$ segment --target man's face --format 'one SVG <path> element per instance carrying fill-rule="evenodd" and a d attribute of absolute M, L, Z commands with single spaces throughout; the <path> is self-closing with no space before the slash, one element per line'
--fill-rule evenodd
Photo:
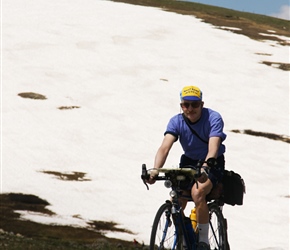
<path fill-rule="evenodd" d="M 185 116 L 193 123 L 199 120 L 201 116 L 201 113 L 203 106 L 204 103 L 201 101 L 185 101 L 183 100 L 180 104 L 181 107 Z"/>

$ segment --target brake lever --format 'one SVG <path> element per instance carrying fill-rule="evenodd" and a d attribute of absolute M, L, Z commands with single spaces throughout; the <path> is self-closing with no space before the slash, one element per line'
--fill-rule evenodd
<path fill-rule="evenodd" d="M 148 180 L 150 176 L 148 175 L 146 167 L 146 164 L 142 164 L 142 171 L 141 178 L 143 181 L 143 182 L 145 185 L 148 191 L 149 189 L 149 187 L 147 183 L 146 184 L 146 180 Z"/>
<path fill-rule="evenodd" d="M 143 178 L 143 183 L 144 183 L 147 189 L 148 191 L 149 189 L 149 187 L 145 180 Z"/>

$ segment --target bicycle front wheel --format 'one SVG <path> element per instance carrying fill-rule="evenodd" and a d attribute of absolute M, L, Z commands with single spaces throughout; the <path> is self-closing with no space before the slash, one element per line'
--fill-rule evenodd
<path fill-rule="evenodd" d="M 150 244 L 150 250 L 164 250 L 181 249 L 180 247 L 182 246 L 182 242 L 177 242 L 180 238 L 182 241 L 182 237 L 177 237 L 176 233 L 176 229 L 171 215 L 171 203 L 167 202 L 160 207 L 156 214 L 153 224 L 151 233 Z"/>
<path fill-rule="evenodd" d="M 209 214 L 210 218 L 209 225 L 210 223 L 209 233 L 209 237 L 210 249 L 213 250 L 229 250 L 229 248 L 227 240 L 227 228 L 226 221 L 223 216 L 222 212 L 218 205 L 215 203 L 210 203 L 209 206 Z"/>

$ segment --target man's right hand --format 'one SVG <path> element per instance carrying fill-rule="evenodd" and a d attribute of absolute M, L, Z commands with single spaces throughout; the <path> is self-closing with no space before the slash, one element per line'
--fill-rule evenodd
<path fill-rule="evenodd" d="M 151 170 L 149 179 L 146 181 L 148 184 L 154 184 L 156 182 L 156 178 L 158 175 L 159 174 L 157 169 L 152 169 L 154 170 Z"/>
<path fill-rule="evenodd" d="M 148 180 L 146 182 L 149 184 L 154 184 L 156 181 L 154 176 L 150 176 Z"/>

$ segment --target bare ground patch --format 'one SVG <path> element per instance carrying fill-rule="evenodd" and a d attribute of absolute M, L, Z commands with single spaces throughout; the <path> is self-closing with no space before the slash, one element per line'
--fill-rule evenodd
<path fill-rule="evenodd" d="M 120 249 L 147 249 L 143 245 L 138 243 L 133 240 L 130 242 L 112 238 L 108 238 L 104 235 L 104 231 L 114 231 L 132 233 L 129 230 L 118 227 L 118 224 L 114 222 L 96 221 L 89 222 L 87 228 L 81 228 L 69 226 L 52 225 L 48 225 L 20 219 L 20 214 L 14 211 L 16 210 L 31 211 L 41 213 L 48 215 L 52 215 L 55 213 L 46 208 L 50 203 L 32 194 L 12 193 L 8 194 L 0 194 L 0 249 L 11 250 L 25 249 L 36 250 L 55 250 L 59 249 L 63 250 L 82 249 L 105 249 L 109 250 Z"/>
<path fill-rule="evenodd" d="M 61 106 L 59 107 L 58 108 L 58 109 L 63 110 L 77 109 L 81 107 L 79 106 Z"/>
<path fill-rule="evenodd" d="M 93 229 L 97 231 L 110 231 L 126 233 L 130 234 L 134 234 L 133 232 L 127 229 L 119 228 L 117 223 L 110 221 L 111 222 L 99 221 L 90 221 L 88 223 L 92 229 Z"/>
<path fill-rule="evenodd" d="M 86 173 L 82 172 L 74 172 L 76 171 L 70 172 L 65 172 L 51 171 L 41 171 L 41 172 L 46 174 L 53 175 L 57 178 L 61 180 L 68 181 L 88 181 L 92 180 L 88 178 L 85 178 Z"/>
<path fill-rule="evenodd" d="M 231 130 L 231 132 L 245 134 L 255 136 L 264 137 L 269 139 L 282 141 L 288 143 L 290 143 L 290 139 L 289 136 L 283 135 L 279 135 L 274 133 L 270 133 L 257 131 L 249 130 L 251 129 L 242 130 L 234 129 L 236 130 Z"/>
<path fill-rule="evenodd" d="M 252 39 L 259 40 L 269 40 L 274 41 L 281 45 L 289 46 L 289 42 L 282 39 L 278 36 L 283 36 L 290 37 L 290 21 L 267 16 L 238 11 L 192 2 L 161 0 L 111 0 L 115 2 L 123 2 L 131 4 L 146 6 L 158 7 L 164 10 L 184 15 L 192 15 L 203 20 L 205 23 L 209 23 L 218 27 L 222 26 L 235 27 L 236 29 L 231 29 L 231 32 L 247 36 Z M 274 31 L 276 36 L 272 36 Z"/>
<path fill-rule="evenodd" d="M 254 54 L 267 56 L 272 56 L 272 54 L 266 53 L 261 53 L 258 52 Z"/>
<path fill-rule="evenodd" d="M 25 98 L 37 100 L 46 100 L 47 98 L 46 96 L 38 93 L 32 92 L 22 92 L 17 95 L 23 98 Z M 81 107 L 79 106 L 71 105 L 73 106 L 62 106 L 58 107 L 58 109 L 62 110 L 66 110 L 77 109 Z"/>
<path fill-rule="evenodd" d="M 270 66 L 286 71 L 290 71 L 290 63 L 273 62 L 267 61 L 262 61 L 262 64 L 264 64 L 268 66 Z"/>
<path fill-rule="evenodd" d="M 35 99 L 39 100 L 43 100 L 47 99 L 45 95 L 44 97 L 44 95 L 32 92 L 24 92 L 20 93 L 17 95 L 23 98 Z"/>

